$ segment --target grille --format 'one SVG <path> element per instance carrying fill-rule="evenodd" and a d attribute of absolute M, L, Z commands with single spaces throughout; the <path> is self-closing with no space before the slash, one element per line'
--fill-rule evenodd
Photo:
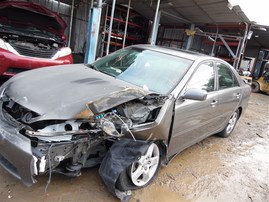
<path fill-rule="evenodd" d="M 43 58 L 49 59 L 53 57 L 57 51 L 58 50 L 46 50 L 38 49 L 40 50 L 32 49 L 30 48 L 25 46 L 14 44 L 12 44 L 12 47 L 21 55 L 32 57 Z"/>

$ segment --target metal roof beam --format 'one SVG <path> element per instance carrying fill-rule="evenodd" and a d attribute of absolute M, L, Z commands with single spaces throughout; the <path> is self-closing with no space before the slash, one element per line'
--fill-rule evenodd
<path fill-rule="evenodd" d="M 163 10 L 159 11 L 162 12 L 160 13 L 168 16 L 170 16 L 177 19 L 181 21 L 184 21 L 188 23 L 190 23 L 192 22 L 188 20 L 178 16 L 174 15 Z"/>
<path fill-rule="evenodd" d="M 229 52 L 232 56 L 234 58 L 236 58 L 236 56 L 230 47 L 222 36 L 223 35 L 219 35 L 219 37 Z"/>

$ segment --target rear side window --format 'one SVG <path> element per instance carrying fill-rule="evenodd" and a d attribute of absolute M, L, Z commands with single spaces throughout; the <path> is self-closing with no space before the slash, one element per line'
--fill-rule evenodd
<path fill-rule="evenodd" d="M 198 89 L 207 90 L 205 91 L 210 92 L 214 91 L 215 76 L 213 63 L 211 62 L 206 62 L 208 63 L 204 63 L 199 66 L 193 75 L 187 86 L 187 89 L 195 88 Z"/>
<path fill-rule="evenodd" d="M 239 83 L 234 73 L 231 71 L 229 67 L 224 64 L 220 63 L 216 63 L 217 68 L 218 72 L 218 78 L 219 90 L 225 89 L 233 87 L 239 86 Z"/>

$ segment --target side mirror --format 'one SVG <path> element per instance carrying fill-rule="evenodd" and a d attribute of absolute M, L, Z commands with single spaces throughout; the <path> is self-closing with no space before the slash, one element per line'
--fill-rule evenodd
<path fill-rule="evenodd" d="M 188 99 L 193 100 L 202 101 L 206 100 L 208 94 L 207 91 L 200 89 L 188 89 L 182 97 L 184 99 Z"/>

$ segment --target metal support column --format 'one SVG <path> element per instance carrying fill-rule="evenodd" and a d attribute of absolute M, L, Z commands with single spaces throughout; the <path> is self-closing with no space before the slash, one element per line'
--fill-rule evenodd
<path fill-rule="evenodd" d="M 122 45 L 123 49 L 125 46 L 127 31 L 128 27 L 129 15 L 131 3 L 131 0 L 129 0 L 127 13 L 125 25 L 124 35 L 123 42 L 123 47 Z"/>
<path fill-rule="evenodd" d="M 59 14 L 60 6 L 60 0 L 58 0 L 57 10 L 57 14 Z"/>
<path fill-rule="evenodd" d="M 187 41 L 186 50 L 189 50 L 191 46 L 193 40 L 193 36 L 189 36 Z M 195 28 L 195 24 L 191 24 L 190 30 L 193 31 Z"/>
<path fill-rule="evenodd" d="M 156 8 L 154 21 L 152 31 L 150 43 L 151 45 L 155 45 L 158 31 L 159 24 L 161 13 L 159 11 L 160 4 L 160 0 L 158 0 Z"/>
<path fill-rule="evenodd" d="M 238 56 L 238 61 L 236 65 L 236 66 L 233 67 L 237 70 L 239 70 L 239 65 L 243 55 L 244 55 L 245 50 L 246 46 L 246 43 L 248 39 L 247 38 L 249 30 L 249 26 L 246 22 L 245 24 L 246 26 L 244 35 L 240 49 Z"/>
<path fill-rule="evenodd" d="M 100 25 L 100 21 L 102 9 L 102 0 L 98 0 L 98 4 L 97 7 L 91 7 L 91 9 L 89 12 L 89 19 L 88 23 L 87 36 L 86 51 L 85 56 L 84 63 L 91 63 L 95 61 L 97 48 L 98 42 L 99 31 Z"/>
<path fill-rule="evenodd" d="M 106 54 L 107 55 L 109 54 L 110 42 L 112 29 L 113 23 L 114 14 L 115 8 L 116 0 L 113 0 L 111 13 L 110 22 L 108 37 L 107 41 Z"/>
<path fill-rule="evenodd" d="M 72 0 L 71 14 L 70 19 L 69 34 L 68 43 L 68 47 L 70 47 L 72 34 L 72 28 L 73 22 L 74 8 L 74 1 L 76 0 Z"/>
<path fill-rule="evenodd" d="M 216 25 L 217 29 L 216 36 L 215 37 L 213 45 L 211 52 L 211 56 L 214 56 L 215 54 L 215 48 L 218 37 L 219 29 L 218 28 L 218 24 Z"/>
<path fill-rule="evenodd" d="M 103 32 L 102 38 L 101 51 L 101 55 L 99 56 L 103 57 L 105 53 L 104 52 L 104 47 L 105 43 L 104 43 L 106 35 L 106 30 L 107 26 L 106 28 L 107 22 L 107 18 L 109 6 L 107 3 L 106 7 L 105 20 Z"/>
<path fill-rule="evenodd" d="M 233 63 L 233 67 L 237 67 L 237 65 L 239 62 L 239 58 L 240 54 L 239 53 L 243 39 L 244 38 L 240 38 L 239 41 L 236 52 L 236 58 Z"/>

